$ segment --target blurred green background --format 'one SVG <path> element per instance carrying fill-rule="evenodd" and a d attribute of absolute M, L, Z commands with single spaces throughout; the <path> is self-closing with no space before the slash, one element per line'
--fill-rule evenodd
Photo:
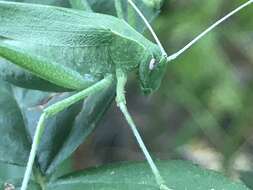
<path fill-rule="evenodd" d="M 130 112 L 133 116 L 145 142 L 153 156 L 160 159 L 181 159 L 190 160 L 207 168 L 218 170 L 231 177 L 245 180 L 247 185 L 253 187 L 253 103 L 253 6 L 251 5 L 224 23 L 168 66 L 167 74 L 159 91 L 148 97 L 142 95 L 135 75 L 132 75 L 127 87 L 127 100 Z M 169 54 L 174 53 L 215 21 L 245 1 L 237 0 L 166 0 L 162 8 L 160 15 L 153 24 L 156 33 Z M 118 109 L 113 105 L 89 140 L 78 149 L 72 159 L 63 164 L 63 172 L 75 169 L 80 169 L 112 162 L 144 159 L 127 125 Z M 12 169 L 1 166 L 1 175 L 13 175 Z M 18 173 L 16 168 L 14 174 L 22 176 L 22 172 Z M 146 36 L 151 39 L 150 34 L 146 31 Z"/>

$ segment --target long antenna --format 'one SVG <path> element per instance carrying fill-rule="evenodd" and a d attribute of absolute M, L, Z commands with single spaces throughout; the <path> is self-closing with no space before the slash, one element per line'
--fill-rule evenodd
<path fill-rule="evenodd" d="M 173 54 L 166 58 L 168 62 L 173 60 L 175 59 L 184 52 L 197 42 L 208 33 L 211 31 L 220 24 L 226 20 L 230 17 L 244 8 L 252 3 L 253 3 L 253 0 L 250 0 L 248 1 L 232 11 L 228 14 L 223 17 L 213 24 L 208 28 L 201 33 L 195 38 L 185 46 L 177 52 Z"/>
<path fill-rule="evenodd" d="M 142 19 L 150 31 L 155 40 L 161 51 L 163 55 L 167 57 L 167 54 L 161 43 L 156 34 L 149 23 L 145 17 L 139 9 L 134 3 L 132 0 L 128 0 L 129 4 L 132 6 Z"/>

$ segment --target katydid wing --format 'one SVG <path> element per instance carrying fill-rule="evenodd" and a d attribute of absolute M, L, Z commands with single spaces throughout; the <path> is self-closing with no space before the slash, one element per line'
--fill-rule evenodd
<path fill-rule="evenodd" d="M 64 64 L 65 62 L 69 64 L 69 63 L 78 64 L 78 59 L 77 61 L 73 59 L 72 58 L 80 52 L 78 48 L 73 48 L 69 50 L 68 48 L 64 48 L 50 47 L 49 46 L 43 47 L 43 45 L 39 44 L 35 44 L 29 43 L 31 44 L 21 44 L 19 45 L 23 47 L 21 48 L 27 47 L 24 49 L 27 49 L 29 51 L 35 52 L 36 56 L 38 54 L 42 56 L 40 57 L 48 57 L 55 62 L 59 62 Z M 26 78 L 30 84 L 34 86 L 32 88 L 37 87 L 35 88 L 41 89 L 41 88 L 45 90 L 55 90 L 54 86 L 52 85 L 50 86 L 53 86 L 49 89 L 46 83 L 44 88 L 38 85 L 36 85 L 37 83 L 34 84 L 34 81 L 31 77 L 31 75 L 27 77 L 27 75 L 25 74 L 21 74 L 21 76 L 17 79 L 21 79 L 20 84 L 24 85 Z M 69 58 L 67 54 L 69 53 L 73 53 L 72 57 Z M 1 66 L 6 66 L 6 69 L 10 69 L 8 65 L 1 64 Z M 37 84 L 41 84 L 42 81 L 40 79 Z M 34 75 L 32 75 L 35 79 L 36 80 L 39 80 Z M 13 42 L 17 44 L 14 45 L 18 45 L 19 42 Z M 112 96 L 114 96 L 114 92 L 112 90 Z M 18 69 L 14 64 L 13 67 L 16 67 L 15 69 Z M 17 71 L 20 73 L 22 70 Z M 23 79 L 22 76 L 25 76 Z M 14 71 L 13 73 L 15 73 L 15 70 Z M 2 73 L 5 74 L 6 76 L 6 73 Z M 57 53 L 58 55 L 58 56 L 56 55 Z M 108 94 L 105 95 L 108 96 Z M 93 109 L 96 110 L 96 109 L 97 108 Z M 60 160 L 56 161 L 59 162 L 59 161 Z M 154 10 L 157 11 L 159 10 Z M 29 87 L 29 83 L 28 86 Z"/>

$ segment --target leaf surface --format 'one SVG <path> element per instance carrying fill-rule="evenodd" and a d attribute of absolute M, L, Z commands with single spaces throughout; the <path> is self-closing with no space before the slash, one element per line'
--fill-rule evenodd
<path fill-rule="evenodd" d="M 151 173 L 150 169 L 146 163 L 132 163 L 128 164 L 124 163 L 125 164 L 118 164 L 100 167 L 81 172 L 64 177 L 48 185 L 48 190 L 80 190 L 85 189 L 108 190 L 130 190 L 134 189 L 147 190 L 157 190 L 159 188 L 155 182 L 154 177 Z M 157 163 L 166 183 L 169 187 L 175 190 L 201 190 L 205 189 L 210 190 L 249 190 L 246 186 L 240 183 L 234 182 L 225 177 L 221 174 L 213 171 L 203 169 L 188 162 L 182 161 L 161 161 Z"/>
<path fill-rule="evenodd" d="M 88 1 L 86 0 L 69 0 L 70 3 L 72 8 L 76 9 L 80 9 L 80 10 L 92 12 L 92 10 Z"/>
<path fill-rule="evenodd" d="M 20 190 L 21 186 L 22 179 L 18 179 L 12 180 L 1 181 L 1 178 L 0 181 L 0 188 L 4 190 L 13 190 L 14 187 L 14 190 Z M 28 185 L 27 190 L 41 190 L 41 188 L 36 182 L 32 181 L 30 181 Z"/>
<path fill-rule="evenodd" d="M 134 2 L 141 11 L 146 18 L 150 23 L 157 17 L 160 12 L 160 9 L 162 5 L 163 1 L 161 0 L 154 1 L 146 0 L 135 0 Z M 134 28 L 138 31 L 142 33 L 144 32 L 144 31 L 147 27 L 144 23 L 143 21 L 133 8 L 129 5 L 128 7 L 127 4 L 128 4 L 125 0 L 121 0 L 123 5 L 124 13 L 125 14 L 127 18 L 127 22 Z M 114 0 L 87 0 L 89 3 L 93 11 L 101 13 L 108 14 L 115 16 L 117 16 L 116 10 L 114 4 Z M 156 3 L 151 3 L 154 2 Z"/>
<path fill-rule="evenodd" d="M 150 0 L 136 0 L 134 1 L 136 5 L 140 10 L 145 17 L 150 23 L 159 15 L 163 0 L 157 0 L 156 3 L 152 4 Z M 144 32 L 147 27 L 144 22 L 141 18 L 132 7 L 129 6 L 128 14 L 128 18 L 129 24 L 133 27 L 138 31 L 142 33 Z M 153 2 L 155 2 L 154 0 Z"/>
<path fill-rule="evenodd" d="M 94 130 L 98 125 L 99 122 L 102 118 L 114 99 L 115 95 L 115 84 L 112 84 L 111 86 L 103 90 L 97 94 L 91 96 L 85 100 L 82 106 L 82 109 L 75 119 L 73 126 L 68 136 L 64 141 L 61 148 L 58 153 L 54 158 L 47 170 L 48 173 L 51 173 L 60 163 L 71 155 L 78 147 Z"/>
<path fill-rule="evenodd" d="M 0 163 L 0 189 L 3 190 L 13 190 L 11 189 L 7 189 L 7 187 L 15 187 L 15 190 L 20 189 L 21 184 L 25 169 L 24 167 L 14 166 L 15 165 L 4 164 Z M 38 184 L 31 180 L 28 187 L 28 190 L 41 190 Z"/>
<path fill-rule="evenodd" d="M 61 112 L 52 117 L 48 118 L 45 123 L 46 127 L 37 151 L 37 163 L 44 174 L 46 170 L 51 163 L 54 158 L 58 153 L 69 134 L 73 126 L 74 121 L 76 116 L 81 110 L 82 100 Z M 35 91 L 19 89 L 16 89 L 16 98 L 20 105 L 26 122 L 26 129 L 28 132 L 28 136 L 32 139 L 34 135 L 37 124 L 43 110 L 43 107 L 47 107 L 69 96 L 71 94 L 61 94 L 57 95 L 55 94 L 43 93 Z"/>
<path fill-rule="evenodd" d="M 75 150 L 88 136 L 95 128 L 114 98 L 115 86 L 113 85 L 106 89 L 103 90 L 99 93 L 88 97 L 84 102 L 80 101 L 54 116 L 47 119 L 46 123 L 46 127 L 39 146 L 37 154 L 37 162 L 41 171 L 45 174 L 51 174 L 57 167 L 59 165 L 72 154 Z M 47 107 L 71 95 L 73 93 L 56 94 L 27 90 L 19 88 L 15 88 L 15 96 L 24 116 L 26 122 L 25 124 L 26 130 L 30 139 L 34 136 L 36 126 L 42 111 L 43 107 Z"/>
<path fill-rule="evenodd" d="M 1 136 L 0 141 L 0 161 L 8 163 L 21 165 L 25 164 L 29 153 L 30 148 L 30 144 L 28 140 L 21 111 L 14 97 L 13 92 L 11 86 L 4 82 L 0 80 L 0 108 L 1 106 L 0 113 L 0 132 Z"/>
<path fill-rule="evenodd" d="M 241 171 L 240 174 L 240 178 L 249 188 L 253 189 L 253 180 L 252 182 L 253 176 L 253 172 L 251 171 Z"/>
<path fill-rule="evenodd" d="M 46 128 L 39 146 L 37 156 L 37 164 L 43 173 L 51 174 L 57 167 L 59 165 L 72 154 L 77 147 L 82 143 L 95 128 L 105 112 L 110 105 L 114 97 L 114 84 L 111 87 L 100 92 L 86 99 L 86 101 L 81 101 L 59 113 L 55 116 L 49 118 L 46 122 Z M 0 132 L 4 135 L 0 139 L 0 161 L 13 164 L 24 166 L 27 161 L 33 136 L 40 116 L 42 112 L 42 107 L 46 107 L 71 95 L 70 93 L 59 94 L 55 94 L 11 87 L 8 83 L 0 81 L 1 82 L 0 91 L 0 103 L 1 107 L 0 112 Z"/>

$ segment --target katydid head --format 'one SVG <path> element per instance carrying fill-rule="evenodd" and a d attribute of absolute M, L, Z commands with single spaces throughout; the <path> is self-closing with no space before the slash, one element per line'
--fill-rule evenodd
<path fill-rule="evenodd" d="M 153 36 L 157 44 L 158 45 L 154 46 L 151 44 L 148 45 L 150 51 L 146 55 L 139 67 L 139 77 L 141 85 L 141 88 L 144 93 L 145 94 L 149 94 L 157 90 L 160 86 L 162 80 L 166 71 L 166 66 L 168 61 L 168 57 L 157 36 L 153 30 L 149 23 L 145 17 L 139 9 L 133 2 L 132 0 L 127 0 L 136 11 L 142 19 Z M 144 3 L 153 7 L 158 6 L 158 4 L 160 8 L 162 1 L 160 0 L 156 0 L 152 1 L 148 0 L 143 2 Z"/>
<path fill-rule="evenodd" d="M 150 51 L 154 53 L 152 53 L 146 57 L 142 63 L 140 65 L 139 69 L 139 73 L 142 91 L 146 94 L 149 94 L 157 90 L 160 86 L 161 82 L 166 70 L 166 67 L 167 63 L 175 59 L 191 47 L 216 27 L 222 23 L 233 15 L 249 5 L 253 3 L 253 0 L 249 0 L 232 11 L 217 21 L 201 33 L 181 49 L 175 53 L 169 56 L 167 56 L 166 52 L 154 31 L 149 23 L 138 7 L 131 1 L 133 0 L 127 0 L 136 11 L 142 19 L 151 33 L 155 40 L 158 46 L 155 51 Z M 159 2 L 159 0 L 155 1 L 144 1 L 145 3 L 153 6 L 155 2 Z M 157 51 L 158 47 L 160 50 L 160 53 L 159 50 Z"/>
<path fill-rule="evenodd" d="M 144 93 L 145 94 L 149 94 L 157 90 L 160 86 L 162 80 L 164 76 L 166 71 L 167 61 L 167 56 L 163 55 L 162 56 L 159 50 L 159 55 L 158 53 L 154 54 L 151 54 L 147 55 L 146 59 L 144 59 L 139 68 L 139 78 L 141 86 L 141 88 Z"/>
<path fill-rule="evenodd" d="M 221 19 L 216 22 L 200 34 L 185 46 L 181 49 L 175 53 L 169 56 L 167 56 L 166 52 L 154 31 L 153 30 L 149 23 L 141 12 L 131 0 L 129 0 L 129 1 L 143 20 L 147 26 L 154 38 L 157 44 L 154 49 L 151 44 L 147 45 L 151 47 L 149 47 L 150 52 L 146 54 L 146 56 L 142 63 L 140 64 L 139 71 L 139 75 L 141 86 L 141 88 L 144 93 L 145 94 L 149 94 L 157 90 L 160 86 L 162 80 L 165 74 L 166 70 L 167 63 L 175 59 L 184 52 L 197 42 L 208 33 L 225 20 L 243 8 L 252 3 L 253 3 L 253 0 L 250 0 L 239 7 Z"/>

